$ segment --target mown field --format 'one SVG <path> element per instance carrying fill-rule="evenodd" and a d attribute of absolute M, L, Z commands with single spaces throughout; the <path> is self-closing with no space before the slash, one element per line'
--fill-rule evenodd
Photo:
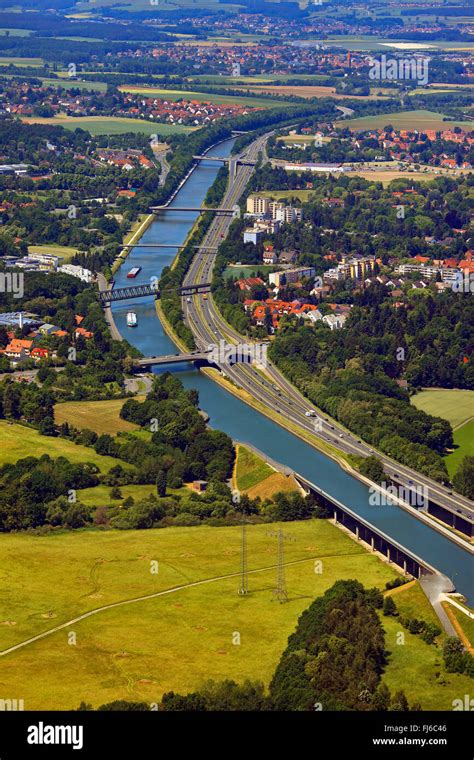
<path fill-rule="evenodd" d="M 272 475 L 276 471 L 271 467 L 251 450 L 241 445 L 237 446 L 237 453 L 234 471 L 234 481 L 237 488 L 241 491 L 246 491 Z"/>
<path fill-rule="evenodd" d="M 458 468 L 464 456 L 469 455 L 474 457 L 474 420 L 471 420 L 455 430 L 453 435 L 455 447 L 455 450 L 445 458 L 445 460 L 449 475 L 452 477 Z"/>
<path fill-rule="evenodd" d="M 266 525 L 248 526 L 249 596 L 239 597 L 240 529 L 202 527 L 139 531 L 82 531 L 45 536 L 2 535 L 1 584 L 5 591 L 0 600 L 0 646 L 3 650 L 60 625 L 59 630 L 0 658 L 0 678 L 3 693 L 22 694 L 26 709 L 73 709 L 83 700 L 95 706 L 116 699 L 155 701 L 167 690 L 187 692 L 209 678 L 262 679 L 267 685 L 300 613 L 339 578 L 357 578 L 367 586 L 381 587 L 396 574 L 394 570 L 325 520 L 282 524 L 286 534 L 294 539 L 285 543 L 286 576 L 289 598 L 287 605 L 271 601 L 275 577 L 276 542 Z M 389 662 L 384 678 L 392 690 L 403 688 L 410 700 L 419 699 L 425 708 L 449 709 L 453 698 L 465 692 L 470 682 L 465 677 L 443 673 L 440 650 L 407 633 L 404 647 L 394 642 L 401 625 L 394 619 L 381 618 L 386 631 Z M 421 590 L 415 599 L 410 588 L 397 593 L 396 603 L 403 612 L 402 596 L 420 617 L 429 618 L 431 609 Z M 105 605 L 163 592 L 155 598 L 117 606 L 68 624 L 72 619 Z M 151 573 L 152 560 L 158 561 L 158 574 Z M 315 560 L 322 561 L 322 572 L 315 572 Z M 240 633 L 240 645 L 233 644 L 234 633 Z M 75 633 L 75 645 L 67 643 L 70 633 Z"/>
<path fill-rule="evenodd" d="M 145 601 L 118 607 L 88 617 L 0 659 L 0 680 L 5 693 L 22 693 L 27 708 L 76 708 L 82 699 L 96 705 L 112 699 L 157 699 L 164 690 L 175 689 L 188 691 L 207 678 L 259 678 L 268 681 L 301 611 L 338 578 L 358 577 L 368 585 L 384 585 L 396 572 L 324 520 L 284 524 L 285 532 L 296 540 L 287 542 L 285 562 L 287 579 L 290 601 L 283 606 L 272 601 L 272 588 L 275 581 L 276 540 L 268 534 L 268 525 L 248 526 L 249 569 L 251 594 L 243 599 L 237 594 L 240 557 L 240 529 L 200 527 L 141 531 L 79 532 L 46 536 L 2 535 L 1 585 L 6 591 L 0 601 L 0 646 L 2 650 L 101 606 L 204 580 L 210 581 Z M 232 634 L 237 630 L 241 636 L 241 646 L 232 645 Z M 67 634 L 75 631 L 77 646 L 68 645 Z M 315 558 L 323 561 L 323 573 L 315 573 Z M 151 574 L 151 560 L 158 560 L 158 574 Z"/>
<path fill-rule="evenodd" d="M 208 93 L 195 91 L 179 90 L 172 90 L 155 87 L 128 85 L 122 85 L 118 89 L 124 92 L 128 92 L 136 94 L 142 94 L 151 97 L 163 98 L 170 101 L 187 100 L 195 100 L 201 102 L 208 102 L 216 104 L 233 104 L 243 106 L 250 106 L 262 108 L 269 108 L 277 106 L 285 107 L 284 101 L 275 99 L 247 96 L 222 95 L 214 93 Z"/>
<path fill-rule="evenodd" d="M 234 487 L 241 492 L 246 493 L 252 498 L 260 497 L 262 501 L 279 492 L 298 492 L 299 488 L 293 477 L 289 477 L 276 470 L 263 459 L 250 449 L 241 445 L 237 445 L 237 455 L 234 467 L 233 480 Z"/>
<path fill-rule="evenodd" d="M 4 420 L 0 420 L 0 440 L 2 444 L 0 448 L 0 466 L 6 463 L 15 463 L 18 459 L 30 456 L 39 457 L 48 453 L 52 458 L 63 456 L 73 463 L 90 462 L 96 464 L 102 472 L 107 472 L 112 467 L 117 465 L 117 460 L 111 457 L 98 455 L 93 448 L 77 445 L 62 438 L 49 437 L 40 435 L 37 430 L 17 424 L 9 424 Z M 126 462 L 119 462 L 125 467 L 130 467 Z"/>
<path fill-rule="evenodd" d="M 263 93 L 272 95 L 291 96 L 295 96 L 309 99 L 312 98 L 322 98 L 329 97 L 337 99 L 342 99 L 353 98 L 352 95 L 336 92 L 335 88 L 330 86 L 309 84 L 307 85 L 259 85 L 251 87 L 251 91 L 256 94 Z M 381 88 L 372 88 L 370 95 L 360 97 L 361 101 L 372 100 L 379 100 L 386 99 L 387 96 L 383 94 L 379 95 Z"/>
<path fill-rule="evenodd" d="M 191 131 L 195 128 L 182 125 L 177 125 L 133 119 L 108 116 L 86 117 L 70 117 L 62 114 L 54 117 L 26 117 L 22 119 L 25 123 L 34 124 L 47 124 L 61 126 L 73 130 L 80 128 L 89 132 L 94 135 L 121 134 L 129 132 L 136 133 L 166 135 L 177 133 L 186 133 Z"/>
<path fill-rule="evenodd" d="M 474 122 L 452 121 L 443 121 L 443 114 L 427 110 L 415 110 L 411 111 L 407 111 L 376 115 L 344 120 L 337 125 L 340 127 L 348 127 L 355 130 L 360 131 L 377 128 L 382 128 L 390 124 L 396 129 L 419 130 L 427 129 L 444 130 L 452 129 L 453 127 L 458 126 L 469 130 L 474 128 Z"/>
<path fill-rule="evenodd" d="M 107 433 L 112 435 L 118 432 L 136 430 L 138 426 L 121 418 L 120 413 L 122 407 L 127 399 L 110 399 L 112 400 L 96 401 L 64 402 L 55 405 L 55 419 L 58 424 L 66 422 L 80 429 L 86 428 L 92 430 L 98 434 Z M 136 400 L 141 401 L 145 397 L 136 397 Z"/>
<path fill-rule="evenodd" d="M 435 415 L 447 420 L 451 423 L 454 431 L 454 440 L 455 450 L 444 458 L 450 477 L 454 475 L 463 457 L 467 455 L 474 455 L 474 406 L 474 391 L 467 390 L 435 389 L 427 389 L 417 394 L 411 398 L 412 404 L 429 414 Z"/>
<path fill-rule="evenodd" d="M 461 425 L 474 416 L 474 391 L 465 390 L 437 389 L 427 389 L 411 397 L 411 403 L 419 409 L 433 415 L 438 416 L 449 421 L 454 428 Z"/>

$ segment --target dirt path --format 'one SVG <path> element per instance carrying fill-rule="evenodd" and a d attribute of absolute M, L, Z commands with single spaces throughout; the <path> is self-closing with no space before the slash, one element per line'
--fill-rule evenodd
<path fill-rule="evenodd" d="M 55 627 L 8 648 L 0 652 L 0 658 L 29 645 L 92 616 L 115 608 L 130 604 L 141 602 L 175 593 L 179 591 L 223 580 L 240 576 L 240 571 L 213 577 L 176 586 L 162 591 L 108 604 L 89 611 Z M 317 559 L 323 559 L 319 556 L 312 556 L 300 560 L 296 560 L 284 563 L 287 566 L 313 561 Z M 248 575 L 275 569 L 277 565 L 273 564 L 268 566 L 248 571 Z"/>

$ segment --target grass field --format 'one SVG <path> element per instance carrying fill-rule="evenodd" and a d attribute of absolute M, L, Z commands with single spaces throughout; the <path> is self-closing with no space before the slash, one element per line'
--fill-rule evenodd
<path fill-rule="evenodd" d="M 209 678 L 260 679 L 267 685 L 300 613 L 339 578 L 358 578 L 367 587 L 381 587 L 396 574 L 394 570 L 325 520 L 283 524 L 284 531 L 294 539 L 285 545 L 286 576 L 290 602 L 281 605 L 271 601 L 275 577 L 276 544 L 265 525 L 248 526 L 249 596 L 237 595 L 240 557 L 240 528 L 172 528 L 143 531 L 81 531 L 44 536 L 10 534 L 2 537 L 1 583 L 5 591 L 0 600 L 0 648 L 5 649 L 65 623 L 62 629 L 0 658 L 0 679 L 4 694 L 22 694 L 26 709 L 75 709 L 83 699 L 94 706 L 116 699 L 155 701 L 166 691 L 188 692 Z M 444 673 L 439 650 L 405 631 L 405 646 L 395 644 L 400 625 L 395 618 L 382 617 L 390 661 L 383 678 L 393 691 L 403 687 L 410 701 L 419 700 L 424 709 L 450 709 L 452 700 L 473 684 L 467 677 Z M 431 607 L 420 590 L 415 587 L 401 591 L 395 598 L 401 612 L 413 606 L 421 618 L 429 619 Z M 68 625 L 75 617 L 106 605 L 172 589 L 171 593 L 105 610 Z M 158 560 L 158 574 L 150 573 L 151 561 Z M 76 635 L 76 645 L 68 645 L 68 633 Z M 315 572 L 315 560 L 322 561 L 322 573 Z M 234 632 L 240 633 L 240 645 L 233 645 Z M 175 588 L 204 580 L 200 585 Z"/>
<path fill-rule="evenodd" d="M 411 397 L 411 402 L 413 405 L 429 414 L 438 416 L 449 421 L 454 428 L 461 425 L 474 416 L 474 391 L 464 390 L 459 390 L 427 389 Z"/>
<path fill-rule="evenodd" d="M 34 66 L 39 67 L 43 66 L 44 61 L 40 58 L 28 58 L 0 56 L 0 66 L 7 66 L 12 64 L 18 67 L 27 67 Z"/>
<path fill-rule="evenodd" d="M 28 245 L 28 253 L 42 253 L 54 255 L 62 259 L 64 263 L 70 260 L 78 251 L 74 248 L 69 246 L 53 245 Z"/>
<path fill-rule="evenodd" d="M 0 420 L 0 439 L 2 443 L 0 450 L 0 466 L 6 463 L 14 463 L 20 458 L 24 458 L 30 456 L 39 457 L 46 453 L 53 457 L 63 456 L 73 463 L 88 462 L 96 464 L 102 472 L 106 472 L 112 467 L 117 465 L 118 460 L 111 457 L 99 455 L 91 448 L 75 444 L 62 438 L 55 438 L 40 435 L 36 430 L 16 424 L 9 424 L 4 420 Z M 130 467 L 127 463 L 119 462 L 124 467 Z"/>
<path fill-rule="evenodd" d="M 449 421 L 454 429 L 454 443 L 456 448 L 452 453 L 445 457 L 445 461 L 450 477 L 454 475 L 461 461 L 465 455 L 474 455 L 474 406 L 474 391 L 466 390 L 457 390 L 427 389 L 417 394 L 411 398 L 412 404 L 429 414 L 433 414 Z"/>
<path fill-rule="evenodd" d="M 362 117 L 354 119 L 349 119 L 339 123 L 339 127 L 348 127 L 355 130 L 360 131 L 376 128 L 382 128 L 390 124 L 396 129 L 419 130 L 427 129 L 446 130 L 451 129 L 456 126 L 469 130 L 474 128 L 474 122 L 452 121 L 443 121 L 443 114 L 427 110 L 416 110 L 412 111 L 408 111 Z"/>
<path fill-rule="evenodd" d="M 425 644 L 419 636 L 410 634 L 399 622 L 397 618 L 381 616 L 381 620 L 386 632 L 386 643 L 389 654 L 389 663 L 383 679 L 393 693 L 403 688 L 410 702 L 419 701 L 424 710 L 452 710 L 452 700 L 461 696 L 472 687 L 472 679 L 466 676 L 448 673 L 444 669 L 441 650 L 444 634 L 438 637 L 437 646 Z M 420 586 L 417 582 L 415 585 L 390 592 L 393 597 L 400 614 L 425 620 L 439 626 L 439 620 Z M 404 644 L 398 644 L 400 631 L 404 633 Z"/>
<path fill-rule="evenodd" d="M 288 199 L 294 198 L 300 201 L 305 202 L 314 194 L 314 190 L 310 189 L 303 190 L 284 190 L 278 191 L 274 190 L 268 191 L 263 191 L 258 193 L 259 196 L 263 196 L 275 199 L 275 200 Z"/>
<path fill-rule="evenodd" d="M 125 499 L 131 496 L 135 502 L 146 499 L 151 494 L 157 495 L 157 491 L 156 486 L 152 484 L 146 485 L 134 485 L 120 486 L 122 496 L 119 500 L 110 498 L 110 494 L 111 486 L 99 485 L 95 487 L 77 490 L 77 499 L 86 506 L 93 508 L 101 506 L 118 506 L 122 504 Z M 192 491 L 184 486 L 182 488 L 176 489 L 167 489 L 167 495 L 178 495 L 182 497 L 189 497 Z"/>
<path fill-rule="evenodd" d="M 128 132 L 136 133 L 166 135 L 177 133 L 186 133 L 192 131 L 194 128 L 181 125 L 175 125 L 160 123 L 154 123 L 142 120 L 114 117 L 69 117 L 62 114 L 57 116 L 48 118 L 42 117 L 26 117 L 22 119 L 25 123 L 36 124 L 47 124 L 64 127 L 73 130 L 80 128 L 89 132 L 94 135 L 115 134 L 120 134 Z"/>
<path fill-rule="evenodd" d="M 471 420 L 455 430 L 453 438 L 456 449 L 444 459 L 445 460 L 449 475 L 452 477 L 458 468 L 464 456 L 469 455 L 474 457 L 474 420 Z"/>
<path fill-rule="evenodd" d="M 238 444 L 237 451 L 237 456 L 234 468 L 233 479 L 234 486 L 241 492 L 245 492 L 252 498 L 259 497 L 263 500 L 270 497 L 279 492 L 291 492 L 299 490 L 294 478 L 287 476 L 271 467 L 264 459 L 251 450 L 244 446 Z"/>
<path fill-rule="evenodd" d="M 272 265 L 255 264 L 257 265 L 250 265 L 228 266 L 224 271 L 223 276 L 227 279 L 231 277 L 237 277 L 235 278 L 256 276 L 257 271 L 268 272 L 275 271 L 276 267 Z"/>
<path fill-rule="evenodd" d="M 102 92 L 106 92 L 107 86 L 105 82 L 71 79 L 70 77 L 61 77 L 61 73 L 59 71 L 58 73 L 59 78 L 47 78 L 42 80 L 43 86 L 62 88 L 67 90 L 71 89 L 88 90 Z"/>
<path fill-rule="evenodd" d="M 237 456 L 234 473 L 234 478 L 237 489 L 241 491 L 246 491 L 267 478 L 276 471 L 260 457 L 251 450 L 239 444 L 237 450 Z"/>
<path fill-rule="evenodd" d="M 295 96 L 309 99 L 312 98 L 321 98 L 330 97 L 336 99 L 341 99 L 352 98 L 352 95 L 336 92 L 336 88 L 328 86 L 307 84 L 309 85 L 259 85 L 251 87 L 251 91 L 257 93 L 264 93 L 272 95 L 291 96 Z M 382 88 L 373 88 L 374 91 L 369 95 L 361 97 L 360 100 L 381 100 L 387 97 L 384 95 L 378 95 Z"/>
<path fill-rule="evenodd" d="M 240 549 L 240 528 L 170 528 L 163 530 L 89 532 L 85 531 L 47 536 L 7 535 L 2 537 L 1 585 L 5 590 L 0 602 L 0 647 L 7 648 L 100 606 L 161 591 L 184 584 L 236 573 L 236 576 L 177 591 L 167 595 L 104 611 L 71 625 L 0 659 L 0 679 L 4 693 L 22 693 L 26 708 L 76 708 L 82 699 L 95 705 L 114 699 L 141 699 L 154 702 L 166 690 L 189 691 L 207 678 L 260 678 L 267 683 L 301 611 L 338 578 L 359 578 L 368 586 L 383 586 L 396 572 L 326 521 L 284 523 L 285 532 L 293 536 L 285 550 L 286 574 L 290 601 L 282 606 L 272 601 L 272 589 L 275 581 L 276 541 L 268 535 L 268 525 L 248 526 L 249 569 L 254 572 L 249 575 L 250 594 L 244 598 L 237 595 Z M 231 637 L 236 630 L 241 634 L 241 646 L 233 646 Z M 77 646 L 67 645 L 69 631 L 76 633 Z M 159 561 L 159 573 L 150 573 L 150 561 Z M 321 559 L 323 572 L 315 573 L 315 559 Z"/>
<path fill-rule="evenodd" d="M 421 171 L 411 170 L 365 170 L 362 169 L 351 172 L 350 176 L 355 176 L 363 178 L 370 182 L 381 182 L 384 186 L 388 186 L 391 182 L 397 179 L 406 179 L 418 182 L 430 182 L 440 176 L 451 176 L 463 173 L 458 170 L 429 169 Z"/>
<path fill-rule="evenodd" d="M 121 85 L 118 89 L 124 92 L 127 92 L 162 98 L 172 101 L 185 100 L 195 100 L 201 102 L 208 102 L 218 104 L 233 104 L 243 106 L 248 106 L 269 108 L 277 106 L 286 107 L 285 101 L 248 96 L 241 96 L 221 95 L 214 93 L 204 93 L 196 91 L 176 90 L 172 90 L 156 87 L 152 87 L 129 85 Z"/>
<path fill-rule="evenodd" d="M 99 434 L 108 433 L 112 435 L 118 432 L 136 430 L 138 426 L 121 418 L 119 414 L 122 407 L 127 399 L 110 399 L 112 400 L 96 401 L 64 402 L 55 405 L 55 421 L 60 424 L 66 422 L 78 428 L 87 428 Z M 143 397 L 135 397 L 139 400 L 143 400 Z"/>
<path fill-rule="evenodd" d="M 449 609 L 454 616 L 458 622 L 470 644 L 473 649 L 474 647 L 474 620 L 463 613 L 452 605 L 449 605 Z"/>

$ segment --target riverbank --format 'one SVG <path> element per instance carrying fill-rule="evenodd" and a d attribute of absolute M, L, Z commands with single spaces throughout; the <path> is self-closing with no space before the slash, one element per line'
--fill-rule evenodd
<path fill-rule="evenodd" d="M 349 457 L 330 445 L 308 432 L 303 434 L 298 427 L 276 412 L 269 409 L 254 398 L 246 391 L 240 388 L 222 375 L 216 368 L 208 367 L 201 367 L 200 371 L 227 391 L 266 417 L 314 448 L 334 461 L 352 477 L 358 480 L 370 489 L 375 490 L 387 498 L 388 506 L 395 505 L 412 515 L 432 529 L 436 530 L 461 548 L 474 555 L 474 547 L 468 540 L 461 537 L 459 533 L 437 520 L 432 519 L 430 515 L 424 513 L 401 499 L 386 493 L 384 489 L 364 476 L 351 465 Z M 156 311 L 165 331 L 168 336 L 178 347 L 183 353 L 188 350 L 175 333 L 172 326 L 168 321 L 157 301 Z"/>
<path fill-rule="evenodd" d="M 117 271 L 129 255 L 132 250 L 132 246 L 137 243 L 144 233 L 155 219 L 155 215 L 151 213 L 145 216 L 144 220 L 142 214 L 138 220 L 137 220 L 130 231 L 125 237 L 122 244 L 124 246 L 112 265 L 111 271 L 112 275 Z"/>

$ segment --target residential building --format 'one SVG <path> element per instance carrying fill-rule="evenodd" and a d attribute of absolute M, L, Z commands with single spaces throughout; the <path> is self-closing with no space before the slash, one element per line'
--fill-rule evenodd
<path fill-rule="evenodd" d="M 87 283 L 91 282 L 93 278 L 93 274 L 90 270 L 78 265 L 66 264 L 59 267 L 58 271 L 75 277 Z"/>
<path fill-rule="evenodd" d="M 298 267 L 296 268 L 288 269 L 270 273 L 269 278 L 269 283 L 277 287 L 280 287 L 285 284 L 297 282 L 305 278 L 311 277 L 315 276 L 316 271 L 314 267 Z"/>

